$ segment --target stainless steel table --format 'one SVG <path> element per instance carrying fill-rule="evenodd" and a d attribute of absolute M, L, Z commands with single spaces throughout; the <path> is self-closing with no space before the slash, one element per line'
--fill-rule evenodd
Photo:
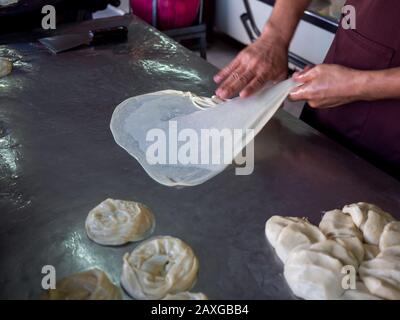
<path fill-rule="evenodd" d="M 0 80 L 0 298 L 37 298 L 41 291 L 42 265 L 55 265 L 58 278 L 96 266 L 102 268 L 118 282 L 124 253 L 132 250 L 137 244 L 114 248 L 98 246 L 86 237 L 84 223 L 89 210 L 107 197 L 141 201 L 153 209 L 157 219 L 156 235 L 175 235 L 192 246 L 200 261 L 200 275 L 194 290 L 203 292 L 213 299 L 293 299 L 282 275 L 282 266 L 264 237 L 264 223 L 273 214 L 311 217 L 311 222 L 318 222 L 323 210 L 336 208 L 357 201 L 368 201 L 378 204 L 400 218 L 400 184 L 283 111 L 279 112 L 256 139 L 256 170 L 251 176 L 235 176 L 232 168 L 208 182 L 195 188 L 177 189 L 164 187 L 151 180 L 136 161 L 114 143 L 108 124 L 115 106 L 128 97 L 163 89 L 191 90 L 199 94 L 211 95 L 215 88 L 211 78 L 216 70 L 206 62 L 135 18 L 103 20 L 70 26 L 57 32 L 89 29 L 91 25 L 104 26 L 123 22 L 129 25 L 129 41 L 123 44 L 78 50 L 54 56 L 25 34 L 13 39 L 18 43 L 0 46 L 0 56 L 12 57 L 16 67 L 11 75 Z"/>

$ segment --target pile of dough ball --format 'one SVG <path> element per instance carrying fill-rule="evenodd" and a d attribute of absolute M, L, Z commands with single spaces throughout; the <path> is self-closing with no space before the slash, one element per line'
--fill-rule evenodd
<path fill-rule="evenodd" d="M 136 202 L 108 199 L 101 203 L 89 212 L 85 225 L 88 237 L 98 244 L 105 245 L 115 246 L 142 240 L 150 235 L 154 229 L 155 223 L 155 219 L 153 214 L 145 205 Z"/>
<path fill-rule="evenodd" d="M 56 289 L 47 291 L 42 298 L 46 300 L 120 300 L 122 297 L 120 289 L 112 283 L 107 275 L 102 270 L 97 269 L 90 270 L 72 275 L 61 280 L 56 283 Z"/>
<path fill-rule="evenodd" d="M 203 293 L 193 293 L 189 291 L 196 282 L 199 265 L 197 258 L 190 247 L 179 239 L 167 236 L 155 238 L 141 244 L 130 254 L 125 254 L 123 258 L 123 267 L 121 279 L 121 285 L 133 298 L 150 300 L 209 300 Z M 137 202 L 107 199 L 90 211 L 85 224 L 87 234 L 90 239 L 101 245 L 115 246 L 142 240 L 153 232 L 155 225 L 155 219 L 153 213 L 144 205 Z M 70 276 L 56 283 L 56 289 L 47 291 L 41 298 L 49 300 L 122 300 L 120 289 L 113 284 L 105 273 L 97 268 Z"/>
<path fill-rule="evenodd" d="M 381 299 L 400 300 L 400 222 L 395 220 L 391 215 L 374 205 L 366 203 L 358 203 L 345 206 L 342 210 L 334 210 L 325 213 L 318 228 L 302 218 L 273 216 L 267 221 L 265 229 L 266 237 L 284 264 L 284 276 L 289 286 L 295 295 L 301 298 L 309 300 L 366 300 Z M 354 270 L 357 274 L 356 289 L 347 289 L 343 282 L 348 270 Z"/>
<path fill-rule="evenodd" d="M 12 63 L 11 61 L 5 58 L 1 58 L 0 56 L 0 78 L 4 77 L 11 73 L 13 64 Z"/>
<path fill-rule="evenodd" d="M 202 295 L 192 296 L 194 294 L 184 293 L 192 288 L 197 278 L 199 264 L 195 255 L 189 246 L 179 239 L 167 236 L 155 238 L 147 241 L 138 246 L 132 253 L 125 254 L 121 279 L 122 286 L 133 298 L 143 300 L 176 299 L 203 297 Z M 181 295 L 175 296 L 177 294 Z"/>

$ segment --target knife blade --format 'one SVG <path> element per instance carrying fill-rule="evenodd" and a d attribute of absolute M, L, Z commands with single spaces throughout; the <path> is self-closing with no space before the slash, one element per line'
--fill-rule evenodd
<path fill-rule="evenodd" d="M 109 43 L 116 42 L 121 42 L 127 39 L 128 32 L 128 28 L 125 26 L 118 26 L 115 27 L 100 29 L 93 30 L 86 33 L 81 33 L 67 34 L 50 37 L 39 39 L 39 42 L 48 48 L 52 53 L 56 54 L 70 50 L 76 48 L 83 46 L 92 46 Z"/>

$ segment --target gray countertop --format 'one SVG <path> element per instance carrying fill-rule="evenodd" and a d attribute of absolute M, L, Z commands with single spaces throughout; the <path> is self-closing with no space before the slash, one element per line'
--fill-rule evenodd
<path fill-rule="evenodd" d="M 123 99 L 143 93 L 165 89 L 190 90 L 198 94 L 211 95 L 215 88 L 211 78 L 216 70 L 206 62 L 135 18 L 120 18 L 85 23 L 66 27 L 67 31 L 87 30 L 94 24 L 101 26 L 124 23 L 129 25 L 129 41 L 123 44 L 78 50 L 52 56 L 36 42 L 22 35 L 12 44 L 0 46 L 0 55 L 14 59 L 15 69 L 11 75 L 0 80 L 0 298 L 37 298 L 41 291 L 42 265 L 55 265 L 58 278 L 96 266 L 107 271 L 116 283 L 120 276 L 123 254 L 135 248 L 136 244 L 113 248 L 99 246 L 88 239 L 85 233 L 84 224 L 88 211 L 107 197 L 144 202 L 155 212 L 157 223 L 154 235 L 169 235 L 181 238 L 193 248 L 200 261 L 199 279 L 193 291 L 202 291 L 212 299 L 293 299 L 282 275 L 282 266 L 264 237 L 264 223 L 273 214 L 309 217 L 312 222 L 318 222 L 324 210 L 336 208 L 352 202 L 365 201 L 376 203 L 400 218 L 400 183 L 368 164 L 283 111 L 279 112 L 256 139 L 255 172 L 249 176 L 235 176 L 232 168 L 201 186 L 183 189 L 167 188 L 156 183 L 141 169 L 140 165 L 115 143 L 109 129 L 109 124 L 113 110 Z"/>

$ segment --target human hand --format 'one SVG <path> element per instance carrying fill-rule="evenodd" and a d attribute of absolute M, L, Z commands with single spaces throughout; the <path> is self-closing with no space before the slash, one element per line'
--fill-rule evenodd
<path fill-rule="evenodd" d="M 309 106 L 313 108 L 330 108 L 349 103 L 354 101 L 361 100 L 361 92 L 363 84 L 362 72 L 352 69 L 337 65 L 322 64 L 314 67 L 307 67 L 303 72 L 295 73 L 292 78 L 298 82 L 304 83 L 303 85 L 294 89 L 289 96 L 291 100 L 296 101 L 304 100 L 308 102 Z"/>
<path fill-rule="evenodd" d="M 240 97 L 245 98 L 255 93 L 259 90 L 269 81 L 279 81 L 283 80 L 287 77 L 288 69 L 288 47 L 286 43 L 278 37 L 267 33 L 262 37 L 239 53 L 239 54 L 228 66 L 223 69 L 214 77 L 214 81 L 220 85 L 215 94 L 220 98 L 225 99 L 230 98 L 240 93 Z"/>

